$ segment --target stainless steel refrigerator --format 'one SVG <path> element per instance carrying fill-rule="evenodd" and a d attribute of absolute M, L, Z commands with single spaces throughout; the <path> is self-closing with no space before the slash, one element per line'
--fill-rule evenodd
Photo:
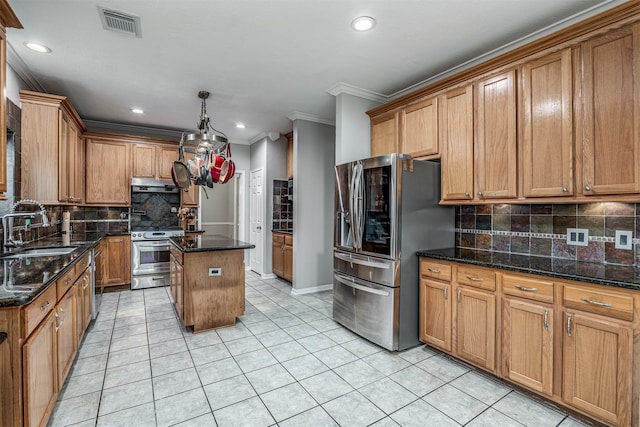
<path fill-rule="evenodd" d="M 333 319 L 365 338 L 389 350 L 403 350 L 419 344 L 418 334 L 419 264 L 416 250 L 452 247 L 454 243 L 454 208 L 440 206 L 440 164 L 432 161 L 418 161 L 400 153 L 360 160 L 336 166 L 333 304 Z"/>

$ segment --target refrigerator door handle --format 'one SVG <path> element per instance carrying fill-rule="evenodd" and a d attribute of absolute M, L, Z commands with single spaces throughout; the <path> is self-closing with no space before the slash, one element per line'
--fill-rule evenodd
<path fill-rule="evenodd" d="M 355 280 L 339 274 L 335 274 L 334 279 L 345 285 L 353 288 L 359 290 L 369 293 L 382 296 L 389 296 L 389 292 L 384 291 L 365 286 L 358 284 Z"/>
<path fill-rule="evenodd" d="M 342 254 L 338 253 L 335 253 L 335 257 L 344 261 L 351 263 L 375 268 L 388 269 L 390 268 L 390 264 L 365 260 L 361 260 L 357 258 L 353 258 L 347 255 Z"/>

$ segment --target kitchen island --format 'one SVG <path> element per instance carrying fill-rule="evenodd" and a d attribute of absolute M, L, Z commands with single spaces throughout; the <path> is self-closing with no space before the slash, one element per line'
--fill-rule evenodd
<path fill-rule="evenodd" d="M 194 235 L 171 238 L 171 263 L 170 294 L 181 322 L 185 326 L 193 326 L 193 332 L 197 332 L 234 325 L 237 317 L 244 314 L 245 306 L 245 276 L 244 249 L 254 249 L 254 245 L 220 235 Z"/>

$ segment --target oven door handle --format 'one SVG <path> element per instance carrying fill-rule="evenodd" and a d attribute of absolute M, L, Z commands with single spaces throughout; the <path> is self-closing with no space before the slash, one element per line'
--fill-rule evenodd
<path fill-rule="evenodd" d="M 159 243 L 157 244 L 136 244 L 136 247 L 139 248 L 153 248 L 166 247 L 168 251 L 170 248 L 170 244 L 166 243 Z"/>
<path fill-rule="evenodd" d="M 358 284 L 355 280 L 339 274 L 335 274 L 334 276 L 336 280 L 340 282 L 349 287 L 369 293 L 382 296 L 389 296 L 389 292 L 384 291 Z"/>
<path fill-rule="evenodd" d="M 164 276 L 155 276 L 157 277 L 152 277 L 151 280 L 153 281 L 166 280 L 166 277 Z"/>
<path fill-rule="evenodd" d="M 338 253 L 335 253 L 335 257 L 341 260 L 354 264 L 362 265 L 364 266 L 383 269 L 389 269 L 391 265 L 384 263 L 358 259 L 359 258 L 354 258 L 347 255 L 342 254 Z"/>

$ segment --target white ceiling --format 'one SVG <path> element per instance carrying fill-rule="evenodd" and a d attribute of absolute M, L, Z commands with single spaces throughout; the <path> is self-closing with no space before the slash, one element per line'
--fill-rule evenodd
<path fill-rule="evenodd" d="M 228 135 L 233 143 L 247 143 L 263 132 L 288 132 L 293 127 L 287 115 L 297 111 L 325 121 L 335 121 L 335 98 L 327 91 L 341 82 L 393 99 L 410 88 L 466 62 L 532 34 L 559 22 L 566 24 L 619 4 L 622 0 L 187 0 L 8 0 L 25 29 L 9 29 L 7 38 L 17 57 L 10 55 L 10 65 L 40 90 L 69 97 L 83 119 L 181 130 L 196 127 L 200 112 L 199 90 L 207 90 L 213 94 L 206 105 L 214 126 Z M 97 6 L 141 16 L 142 38 L 104 30 L 98 14 Z M 361 14 L 377 18 L 377 26 L 369 33 L 357 33 L 350 29 L 350 21 Z M 38 54 L 27 49 L 22 43 L 28 40 L 38 40 L 52 49 L 51 54 Z M 135 106 L 144 109 L 145 115 L 135 117 L 129 109 Z M 235 129 L 236 122 L 246 123 L 246 129 Z"/>

